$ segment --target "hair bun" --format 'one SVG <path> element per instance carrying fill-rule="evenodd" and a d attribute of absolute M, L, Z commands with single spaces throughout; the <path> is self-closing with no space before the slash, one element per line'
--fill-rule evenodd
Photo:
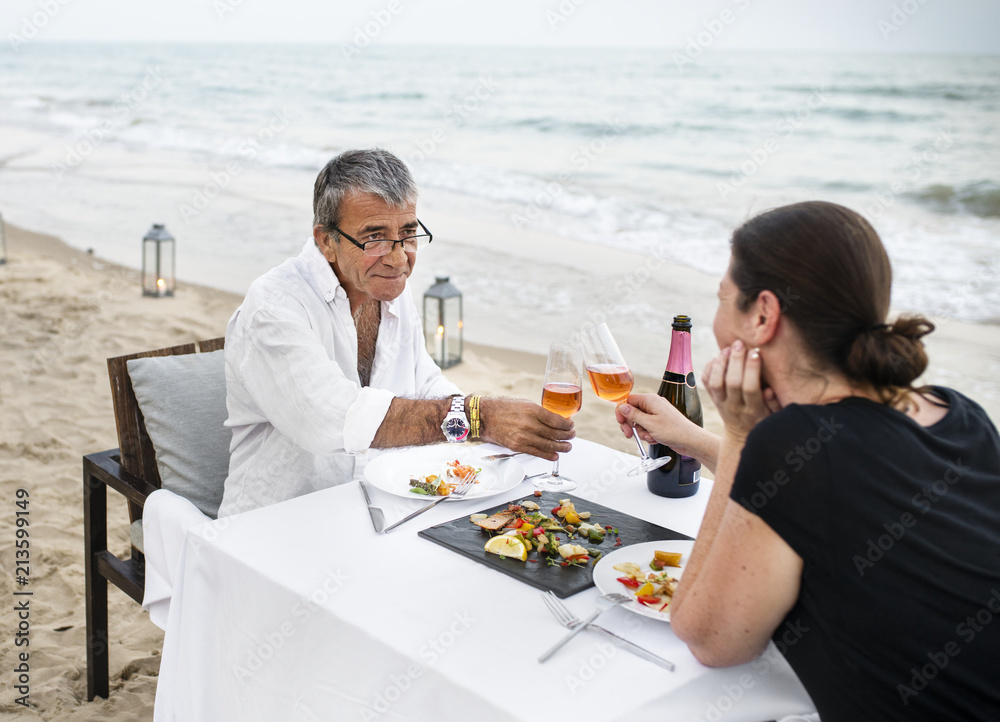
<path fill-rule="evenodd" d="M 922 338 L 934 330 L 934 324 L 920 315 L 904 315 L 891 324 L 877 324 L 864 328 L 850 344 L 845 361 L 845 369 L 850 377 L 873 384 L 879 388 L 907 388 L 922 374 L 928 365 L 928 361 Z"/>

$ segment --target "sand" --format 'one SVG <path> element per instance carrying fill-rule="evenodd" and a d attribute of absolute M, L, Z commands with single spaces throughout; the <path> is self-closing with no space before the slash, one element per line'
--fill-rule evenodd
<path fill-rule="evenodd" d="M 151 720 L 162 635 L 137 605 L 114 587 L 109 593 L 111 625 L 111 697 L 86 703 L 86 674 L 81 455 L 117 446 L 105 359 L 111 356 L 222 335 L 240 296 L 199 286 L 180 284 L 173 299 L 142 298 L 137 273 L 70 248 L 54 238 L 9 227 L 9 263 L 0 267 L 0 310 L 4 332 L 0 345 L 0 496 L 6 508 L 0 515 L 0 593 L 6 601 L 0 608 L 0 715 L 49 720 Z M 647 259 L 563 239 L 520 237 L 504 249 L 489 280 L 491 288 L 538 280 L 537 255 L 540 251 L 550 270 L 558 264 L 560 282 L 592 287 L 599 301 L 590 312 L 522 300 L 498 306 L 467 302 L 467 323 L 477 326 L 476 343 L 466 344 L 465 361 L 447 374 L 465 390 L 538 399 L 544 370 L 544 355 L 530 352 L 544 347 L 547 338 L 567 335 L 590 313 L 599 313 L 615 300 L 614 285 L 650 264 Z M 934 368 L 926 380 L 952 385 L 982 403 L 994 419 L 999 417 L 1000 328 L 942 320 L 928 344 Z M 625 301 L 647 308 L 691 308 L 703 321 L 695 338 L 695 370 L 714 352 L 710 329 L 717 279 L 697 273 L 672 274 L 678 284 L 651 283 L 671 267 L 659 261 L 655 273 L 626 289 Z M 15 633 L 18 620 L 13 608 L 16 490 L 29 492 L 31 556 L 30 589 L 30 710 L 14 704 Z M 576 422 L 579 436 L 632 453 L 634 443 L 622 437 L 613 421 L 611 405 L 588 394 Z M 656 338 L 641 314 L 627 324 L 617 302 L 623 346 L 649 358 L 665 358 L 664 320 L 656 318 Z M 488 231 L 457 220 L 452 229 L 455 266 L 473 268 L 487 241 Z M 128 548 L 125 502 L 109 494 L 110 549 L 123 555 Z M 705 396 L 706 426 L 719 430 L 718 416 Z M 655 390 L 657 377 L 639 376 L 637 390 Z M 433 269 L 421 269 L 425 280 Z M 497 346 L 480 343 L 486 337 Z"/>

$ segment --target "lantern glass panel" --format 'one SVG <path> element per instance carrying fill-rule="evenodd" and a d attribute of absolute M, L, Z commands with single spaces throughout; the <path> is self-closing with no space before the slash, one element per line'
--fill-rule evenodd
<path fill-rule="evenodd" d="M 173 296 L 175 288 L 175 275 L 174 271 L 175 255 L 175 247 L 173 239 L 161 240 L 145 238 L 143 242 L 143 267 L 142 282 L 144 295 L 159 296 Z"/>
<path fill-rule="evenodd" d="M 440 368 L 446 368 L 456 365 L 462 361 L 463 344 L 462 295 L 450 285 L 446 288 L 440 283 L 430 289 L 424 297 L 423 319 L 426 349 Z"/>
<path fill-rule="evenodd" d="M 458 364 L 462 357 L 462 297 L 449 297 L 443 301 L 444 309 L 444 340 L 445 344 L 444 353 L 445 368 Z"/>

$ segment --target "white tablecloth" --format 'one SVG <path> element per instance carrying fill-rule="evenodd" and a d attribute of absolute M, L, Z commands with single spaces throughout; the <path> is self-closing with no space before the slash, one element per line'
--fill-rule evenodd
<path fill-rule="evenodd" d="M 672 673 L 617 647 L 595 634 L 584 632 L 542 666 L 536 657 L 564 633 L 531 587 L 417 536 L 417 530 L 502 502 L 504 498 L 445 503 L 387 535 L 375 535 L 356 482 L 188 529 L 176 571 L 156 698 L 156 721 L 239 720 L 529 720 L 562 717 L 602 720 L 768 720 L 815 709 L 795 676 L 774 648 L 752 664 L 716 671 L 700 665 L 666 625 L 616 608 L 603 615 L 602 622 L 677 664 Z M 581 482 L 575 494 L 694 536 L 705 508 L 711 481 L 694 498 L 667 501 L 647 493 L 643 480 L 624 476 L 636 458 L 578 439 L 562 461 L 562 472 Z M 371 489 L 372 498 L 391 522 L 414 508 L 414 503 Z M 579 617 L 593 610 L 598 593 L 592 588 L 566 600 Z M 524 498 L 532 489 L 526 482 L 506 498 Z M 528 473 L 544 470 L 549 462 L 528 460 Z"/>

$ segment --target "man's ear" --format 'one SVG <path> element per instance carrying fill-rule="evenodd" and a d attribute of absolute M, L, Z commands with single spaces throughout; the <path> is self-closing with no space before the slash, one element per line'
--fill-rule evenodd
<path fill-rule="evenodd" d="M 749 338 L 753 346 L 760 347 L 769 342 L 776 334 L 781 317 L 781 304 L 776 294 L 768 290 L 762 290 L 751 307 L 749 317 L 751 326 Z"/>
<path fill-rule="evenodd" d="M 336 253 L 338 245 L 331 234 L 327 231 L 323 225 L 319 224 L 313 227 L 313 236 L 317 246 L 328 262 L 333 263 L 336 261 Z"/>

